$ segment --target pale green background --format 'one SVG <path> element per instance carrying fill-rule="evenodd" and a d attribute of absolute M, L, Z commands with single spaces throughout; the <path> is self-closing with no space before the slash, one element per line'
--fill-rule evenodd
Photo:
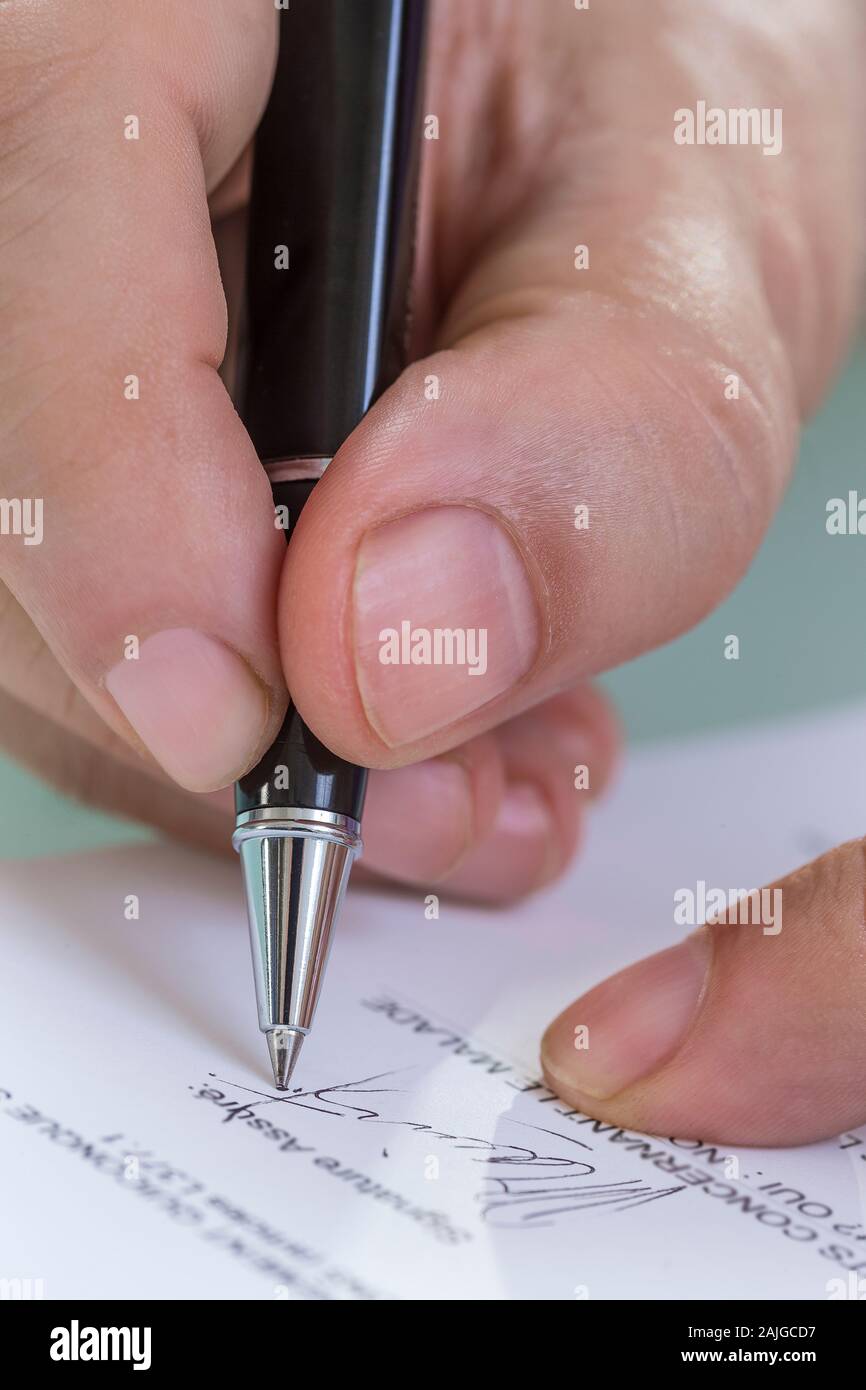
<path fill-rule="evenodd" d="M 606 678 L 632 740 L 639 741 L 758 720 L 866 697 L 866 537 L 828 537 L 825 527 L 827 499 L 856 490 L 866 497 L 866 347 L 856 351 L 831 400 L 806 432 L 796 477 L 782 508 L 750 572 L 733 596 L 694 631 L 666 648 L 643 657 Z M 87 810 L 57 795 L 9 761 L 0 758 L 0 856 L 64 852 L 151 838 L 148 832 L 126 822 Z M 740 636 L 740 661 L 722 659 L 723 640 L 729 632 Z"/>

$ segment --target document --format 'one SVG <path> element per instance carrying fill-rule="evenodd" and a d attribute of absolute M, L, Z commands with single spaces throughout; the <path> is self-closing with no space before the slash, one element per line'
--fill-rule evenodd
<path fill-rule="evenodd" d="M 866 1128 L 804 1148 L 757 1150 L 627 1132 L 573 1111 L 545 1088 L 538 1067 L 538 1037 L 555 1012 L 613 970 L 679 939 L 673 895 L 698 883 L 756 888 L 866 827 L 866 709 L 856 708 L 746 732 L 660 745 L 634 755 L 609 802 L 595 813 L 582 860 L 555 888 L 506 912 L 457 905 L 429 890 L 349 892 L 312 1036 L 307 1040 L 289 1094 L 275 1092 L 256 1019 L 246 924 L 237 865 L 160 845 L 0 866 L 0 1289 L 4 1297 L 315 1300 L 736 1298 L 820 1300 L 855 1296 L 866 1282 Z"/>

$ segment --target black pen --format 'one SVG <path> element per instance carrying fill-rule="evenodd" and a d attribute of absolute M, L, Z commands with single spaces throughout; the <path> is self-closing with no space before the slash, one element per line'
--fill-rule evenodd
<path fill-rule="evenodd" d="M 327 464 L 375 400 L 405 366 L 420 138 L 425 0 L 295 0 L 280 12 L 280 49 L 272 93 L 257 134 L 248 229 L 247 281 L 236 393 L 238 407 L 291 529 Z M 236 784 L 236 830 L 233 838 L 245 880 L 260 1028 L 266 1032 L 276 1086 L 286 1090 L 315 1011 L 333 927 L 361 841 L 360 826 L 367 774 L 324 748 L 291 704 L 279 735 L 259 764 Z"/>

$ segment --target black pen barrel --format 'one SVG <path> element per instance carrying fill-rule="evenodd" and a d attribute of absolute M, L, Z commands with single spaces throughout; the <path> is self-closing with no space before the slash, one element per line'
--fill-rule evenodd
<path fill-rule="evenodd" d="M 250 212 L 246 316 L 240 355 L 239 410 L 263 463 L 285 457 L 290 444 L 292 456 L 331 458 L 382 391 L 396 379 L 406 362 L 408 288 L 412 260 L 420 134 L 421 67 L 425 12 L 424 0 L 295 0 L 280 15 L 280 48 L 272 95 L 256 137 Z"/>
<path fill-rule="evenodd" d="M 420 150 L 420 84 L 425 0 L 295 0 L 280 12 L 280 47 L 274 86 L 256 138 L 249 222 L 245 314 L 239 347 L 236 402 L 286 517 L 289 539 L 321 473 L 381 392 L 399 375 L 407 356 L 409 279 L 413 252 L 416 176 Z M 275 1086 L 287 1090 L 303 1041 L 312 1024 L 333 928 L 361 842 L 360 823 L 367 773 L 335 756 L 314 736 L 291 703 L 280 734 L 258 765 L 236 785 L 236 826 L 232 841 L 239 854 L 246 893 L 259 1023 L 267 1038 Z"/>
<path fill-rule="evenodd" d="M 273 481 L 274 502 L 287 510 L 289 537 L 318 475 L 384 389 L 400 374 L 407 357 L 408 309 L 420 143 L 421 70 L 426 0 L 296 0 L 280 14 L 280 45 L 272 95 L 256 136 L 249 220 L 245 310 L 235 400 L 261 460 L 276 478 L 281 463 L 294 459 L 294 481 Z M 360 819 L 367 774 L 325 749 L 291 704 L 276 742 L 236 787 L 237 814 L 282 806 L 305 807 Z M 304 477 L 304 459 L 311 460 L 310 476 Z"/>
<path fill-rule="evenodd" d="M 360 822 L 367 779 L 367 771 L 343 760 L 326 748 L 305 724 L 292 703 L 276 739 L 257 765 L 235 785 L 235 804 L 238 815 L 258 809 L 289 806 L 332 812 Z M 289 536 L 315 483 L 314 479 L 273 484 L 275 506 L 282 510 L 277 514 L 286 521 Z"/>

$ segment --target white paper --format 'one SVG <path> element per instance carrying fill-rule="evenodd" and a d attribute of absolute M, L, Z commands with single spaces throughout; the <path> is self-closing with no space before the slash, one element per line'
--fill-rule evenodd
<path fill-rule="evenodd" d="M 441 904 L 438 920 L 425 916 L 425 894 L 350 893 L 317 1018 L 286 1100 L 268 1085 L 266 1047 L 256 1027 L 249 953 L 237 865 L 156 846 L 1 867 L 0 874 L 0 1280 L 48 1297 L 560 1299 L 666 1297 L 828 1298 L 850 1293 L 866 1274 L 866 1130 L 803 1149 L 733 1150 L 631 1135 L 568 1112 L 538 1081 L 537 1039 L 554 1012 L 611 971 L 680 937 L 671 899 L 676 885 L 758 886 L 865 828 L 866 709 L 853 710 L 750 733 L 660 747 L 634 757 L 610 803 L 596 814 L 584 859 L 557 888 L 506 913 Z"/>

